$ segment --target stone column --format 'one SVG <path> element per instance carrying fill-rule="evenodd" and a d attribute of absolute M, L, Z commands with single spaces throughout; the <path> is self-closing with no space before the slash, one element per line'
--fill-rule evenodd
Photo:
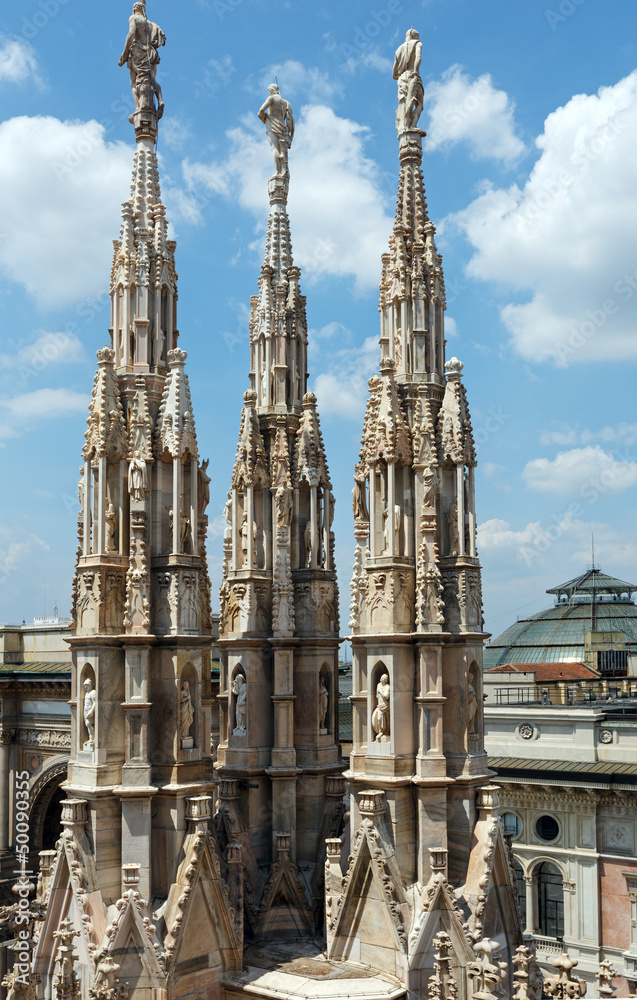
<path fill-rule="evenodd" d="M 474 558 L 477 556 L 476 547 L 476 524 L 475 501 L 475 466 L 470 466 L 468 470 L 468 486 L 469 508 L 468 514 L 469 530 L 469 555 Z"/>
<path fill-rule="evenodd" d="M 457 485 L 457 518 L 458 540 L 458 556 L 465 556 L 465 507 L 464 484 L 464 465 L 460 464 L 456 467 Z"/>
<path fill-rule="evenodd" d="M 191 528 L 192 554 L 197 556 L 198 550 L 197 528 L 198 518 L 198 463 L 195 458 L 191 458 L 191 495 L 190 514 Z"/>
<path fill-rule="evenodd" d="M 376 556 L 376 473 L 375 466 L 372 466 L 369 473 L 369 506 L 370 528 L 369 540 L 370 558 L 374 559 Z"/>
<path fill-rule="evenodd" d="M 537 917 L 536 893 L 535 892 L 535 878 L 531 875 L 525 875 L 524 879 L 526 891 L 526 925 L 524 932 L 524 936 L 531 936 L 536 933 Z"/>
<path fill-rule="evenodd" d="M 181 461 L 180 456 L 173 457 L 173 528 L 172 549 L 173 553 L 180 553 L 181 549 L 181 466 Z"/>
<path fill-rule="evenodd" d="M 314 569 L 317 567 L 318 540 L 318 526 L 317 521 L 318 515 L 317 492 L 317 486 L 313 485 L 310 490 L 310 511 L 311 533 L 311 568 Z"/>
<path fill-rule="evenodd" d="M 390 462 L 387 466 L 387 517 L 388 539 L 388 554 L 393 557 L 396 553 L 395 522 L 395 464 Z"/>
<path fill-rule="evenodd" d="M 239 568 L 239 542 L 241 527 L 238 518 L 238 500 L 236 488 L 232 488 L 232 560 L 231 567 L 234 572 Z"/>
<path fill-rule="evenodd" d="M 247 568 L 252 571 L 254 563 L 254 492 L 253 487 L 249 485 L 246 492 L 247 528 L 248 537 L 247 558 Z"/>
<path fill-rule="evenodd" d="M 14 731 L 3 731 L 0 735 L 0 855 L 9 849 L 10 845 L 10 805 L 12 798 L 10 784 L 10 748 L 14 735 Z M 0 948 L 0 953 L 4 953 L 4 949 Z"/>
<path fill-rule="evenodd" d="M 91 518 L 92 496 L 92 473 L 90 460 L 86 459 L 84 465 L 84 508 L 83 512 L 84 520 L 83 543 L 83 555 L 86 556 L 90 554 L 91 550 Z"/>

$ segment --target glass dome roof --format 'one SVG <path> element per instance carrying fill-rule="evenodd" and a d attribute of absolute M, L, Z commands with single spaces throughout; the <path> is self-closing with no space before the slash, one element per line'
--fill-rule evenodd
<path fill-rule="evenodd" d="M 557 601 L 553 607 L 518 621 L 491 642 L 484 652 L 484 669 L 510 664 L 565 662 L 583 662 L 585 658 L 585 633 L 592 631 L 624 633 L 626 648 L 629 652 L 637 652 L 637 607 L 630 597 L 637 587 L 609 576 L 594 568 L 561 586 L 550 589 L 546 593 L 557 594 Z"/>

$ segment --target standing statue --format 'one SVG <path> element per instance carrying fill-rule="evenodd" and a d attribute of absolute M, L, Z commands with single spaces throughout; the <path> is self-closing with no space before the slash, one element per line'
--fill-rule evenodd
<path fill-rule="evenodd" d="M 85 471 L 84 466 L 81 466 L 79 472 L 80 470 L 80 479 L 78 483 L 78 497 L 80 506 L 83 510 L 84 505 L 85 485 Z"/>
<path fill-rule="evenodd" d="M 449 546 L 449 555 L 456 556 L 459 554 L 459 539 L 458 516 L 458 508 L 457 501 L 453 500 L 449 507 L 448 516 Z"/>
<path fill-rule="evenodd" d="M 248 550 L 251 543 L 252 549 L 252 555 L 254 559 L 258 532 L 257 525 L 253 520 L 252 529 L 252 540 L 249 539 L 250 531 L 249 533 L 247 512 L 244 512 L 241 527 L 241 539 L 243 558 L 243 563 L 244 567 L 248 567 Z"/>
<path fill-rule="evenodd" d="M 194 717 L 194 712 L 190 693 L 189 682 L 184 680 L 181 686 L 179 704 L 179 733 L 182 740 L 187 739 L 190 735 L 190 731 Z"/>
<path fill-rule="evenodd" d="M 223 516 L 224 518 L 224 539 L 230 539 L 232 534 L 232 500 L 230 492 L 228 492 L 226 502 L 224 506 Z"/>
<path fill-rule="evenodd" d="M 473 669 L 470 669 L 468 677 L 468 703 L 467 712 L 468 732 L 470 736 L 476 735 L 476 723 L 478 708 L 478 702 L 476 688 L 477 678 L 475 677 Z"/>
<path fill-rule="evenodd" d="M 96 700 L 96 692 L 94 689 L 92 680 L 88 677 L 86 677 L 83 684 L 85 692 L 83 711 L 84 720 L 88 736 L 88 740 L 84 744 L 84 749 L 93 751 L 95 744 L 95 722 Z"/>
<path fill-rule="evenodd" d="M 419 32 L 412 28 L 406 32 L 405 42 L 396 50 L 393 71 L 393 78 L 398 81 L 398 107 L 396 115 L 396 127 L 398 135 L 410 129 L 416 129 L 423 109 L 424 91 L 420 73 L 420 68 L 422 56 L 422 44 L 419 39 Z"/>
<path fill-rule="evenodd" d="M 244 674 L 238 673 L 235 677 L 233 684 L 233 693 L 235 696 L 235 727 L 233 733 L 237 735 L 246 734 L 247 701 L 247 686 Z"/>
<path fill-rule="evenodd" d="M 310 568 L 312 564 L 312 523 L 310 519 L 306 523 L 304 531 L 305 561 L 306 568 Z"/>
<path fill-rule="evenodd" d="M 128 485 L 129 494 L 134 500 L 138 501 L 144 499 L 150 491 L 149 486 L 148 475 L 146 463 L 139 450 L 136 450 L 129 464 Z"/>
<path fill-rule="evenodd" d="M 152 111 L 159 120 L 163 116 L 164 106 L 161 89 L 156 80 L 157 67 L 160 61 L 158 49 L 166 43 L 165 33 L 155 24 L 146 18 L 146 2 L 136 2 L 133 6 L 133 12 L 129 20 L 129 30 L 123 51 L 118 64 L 121 68 L 126 62 L 130 72 L 131 86 L 135 104 L 135 112 Z M 154 103 L 153 94 L 157 99 L 157 109 Z M 129 121 L 134 122 L 134 115 L 130 115 Z"/>
<path fill-rule="evenodd" d="M 369 515 L 367 507 L 366 492 L 366 478 L 361 470 L 357 467 L 355 471 L 354 480 L 354 486 L 352 490 L 354 520 L 369 521 Z"/>
<path fill-rule="evenodd" d="M 116 527 L 117 521 L 116 512 L 112 503 L 109 500 L 105 514 L 105 550 L 107 554 L 117 553 L 117 547 L 115 541 Z"/>
<path fill-rule="evenodd" d="M 322 675 L 320 678 L 319 701 L 319 725 L 321 729 L 325 729 L 329 703 L 329 693 L 325 683 L 325 679 Z"/>
<path fill-rule="evenodd" d="M 201 463 L 201 465 L 198 469 L 198 517 L 200 521 L 203 518 L 210 500 L 210 484 L 211 480 L 207 473 L 209 462 L 209 458 Z"/>
<path fill-rule="evenodd" d="M 268 89 L 270 94 L 258 112 L 259 119 L 265 123 L 267 136 L 273 151 L 275 164 L 275 177 L 288 177 L 288 152 L 294 136 L 294 119 L 290 104 L 280 96 L 278 84 L 273 84 Z"/>
<path fill-rule="evenodd" d="M 372 714 L 372 728 L 376 736 L 375 738 L 377 742 L 387 742 L 390 737 L 390 687 L 388 674 L 384 673 L 381 677 L 376 689 L 377 705 Z"/>
<path fill-rule="evenodd" d="M 423 487 L 424 491 L 423 498 L 423 508 L 435 509 L 436 503 L 436 492 L 438 484 L 438 477 L 435 470 L 427 465 L 423 471 Z"/>

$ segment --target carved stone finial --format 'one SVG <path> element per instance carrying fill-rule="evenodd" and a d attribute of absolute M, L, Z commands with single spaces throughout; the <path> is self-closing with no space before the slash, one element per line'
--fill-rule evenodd
<path fill-rule="evenodd" d="M 359 805 L 361 815 L 371 815 L 384 813 L 386 808 L 386 799 L 384 790 L 371 789 L 360 792 Z"/>
<path fill-rule="evenodd" d="M 464 365 L 458 358 L 454 356 L 445 363 L 445 370 L 449 380 L 456 381 L 461 379 Z"/>
<path fill-rule="evenodd" d="M 598 970 L 595 975 L 598 982 L 598 986 L 597 993 L 600 998 L 611 997 L 615 994 L 615 987 L 612 986 L 612 980 L 617 974 L 616 970 L 612 967 L 609 960 L 605 960 L 601 962 Z"/>
<path fill-rule="evenodd" d="M 243 397 L 245 404 L 249 406 L 256 406 L 257 402 L 257 395 L 256 391 L 252 389 L 249 389 L 244 392 Z"/>
<path fill-rule="evenodd" d="M 185 364 L 188 356 L 186 351 L 184 351 L 178 348 L 169 351 L 167 357 L 169 366 Z"/>
<path fill-rule="evenodd" d="M 550 963 L 556 968 L 557 972 L 545 978 L 544 985 L 544 994 L 549 997 L 563 998 L 584 997 L 587 989 L 585 981 L 581 979 L 576 979 L 571 976 L 572 969 L 578 965 L 578 961 L 570 958 L 565 952 Z"/>
<path fill-rule="evenodd" d="M 487 938 L 473 945 L 478 960 L 466 966 L 469 979 L 473 981 L 472 1000 L 496 1000 L 497 996 L 496 991 L 499 985 L 507 976 L 507 965 L 503 962 L 496 963 L 492 959 L 500 947 L 498 943 Z"/>
<path fill-rule="evenodd" d="M 395 60 L 393 70 L 393 77 L 398 83 L 398 107 L 396 115 L 396 128 L 398 136 L 409 130 L 416 130 L 423 109 L 424 91 L 420 73 L 420 68 L 422 56 L 422 44 L 417 30 L 412 28 L 407 31 L 405 40 L 395 53 Z"/>
<path fill-rule="evenodd" d="M 108 347 L 104 347 L 96 352 L 96 355 L 99 365 L 114 364 L 115 355 L 115 351 Z"/>
<path fill-rule="evenodd" d="M 81 987 L 74 969 L 74 956 L 73 941 L 78 935 L 71 921 L 66 917 L 60 924 L 58 931 L 53 932 L 53 937 L 59 942 L 56 953 L 56 957 L 59 964 L 58 973 L 53 984 L 56 1000 L 79 1000 L 81 993 Z"/>
<path fill-rule="evenodd" d="M 451 939 L 446 932 L 440 931 L 433 941 L 433 945 L 435 949 L 435 960 L 433 968 L 433 975 L 429 978 L 428 989 L 428 1000 L 455 1000 L 458 996 L 458 989 L 450 968 L 452 945 Z"/>
<path fill-rule="evenodd" d="M 139 862 L 131 862 L 122 865 L 122 884 L 124 891 L 131 889 L 137 889 L 140 882 L 140 877 L 141 867 Z"/>
<path fill-rule="evenodd" d="M 129 29 L 122 54 L 118 63 L 120 67 L 126 64 L 129 68 L 132 92 L 135 103 L 135 112 L 129 117 L 129 121 L 134 124 L 138 141 L 145 138 L 155 140 L 157 135 L 157 123 L 164 113 L 164 106 L 161 88 L 156 79 L 157 68 L 160 61 L 158 49 L 165 45 L 166 37 L 161 29 L 146 17 L 146 3 L 142 0 L 133 4 L 133 11 L 129 19 Z"/>
<path fill-rule="evenodd" d="M 282 98 L 277 84 L 273 84 L 268 87 L 269 95 L 258 112 L 258 117 L 266 125 L 266 133 L 273 152 L 275 165 L 275 178 L 289 180 L 288 157 L 288 152 L 294 136 L 294 119 L 292 110 L 289 102 Z"/>

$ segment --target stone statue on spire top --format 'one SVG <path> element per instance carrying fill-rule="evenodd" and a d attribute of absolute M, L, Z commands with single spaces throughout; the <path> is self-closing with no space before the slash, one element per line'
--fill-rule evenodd
<path fill-rule="evenodd" d="M 398 107 L 396 115 L 396 128 L 399 136 L 406 131 L 416 129 L 423 109 L 424 91 L 420 73 L 420 68 L 422 56 L 422 44 L 417 30 L 412 28 L 407 31 L 405 41 L 396 51 L 393 72 L 393 78 L 398 81 Z"/>
<path fill-rule="evenodd" d="M 269 95 L 257 114 L 260 120 L 265 123 L 267 136 L 273 151 L 275 163 L 275 176 L 285 178 L 289 177 L 288 164 L 288 152 L 294 136 L 294 120 L 290 103 L 280 96 L 278 84 L 269 85 Z"/>
<path fill-rule="evenodd" d="M 132 93 L 135 101 L 135 112 L 152 112 L 158 120 L 162 117 L 164 109 L 161 87 L 156 80 L 157 67 L 160 61 L 158 49 L 165 44 L 166 38 L 160 27 L 147 19 L 145 0 L 133 4 L 133 12 L 129 19 L 129 29 L 123 52 L 118 63 L 120 67 L 127 63 L 130 73 Z M 134 114 L 128 120 L 134 122 Z M 158 100 L 155 108 L 154 95 Z"/>

